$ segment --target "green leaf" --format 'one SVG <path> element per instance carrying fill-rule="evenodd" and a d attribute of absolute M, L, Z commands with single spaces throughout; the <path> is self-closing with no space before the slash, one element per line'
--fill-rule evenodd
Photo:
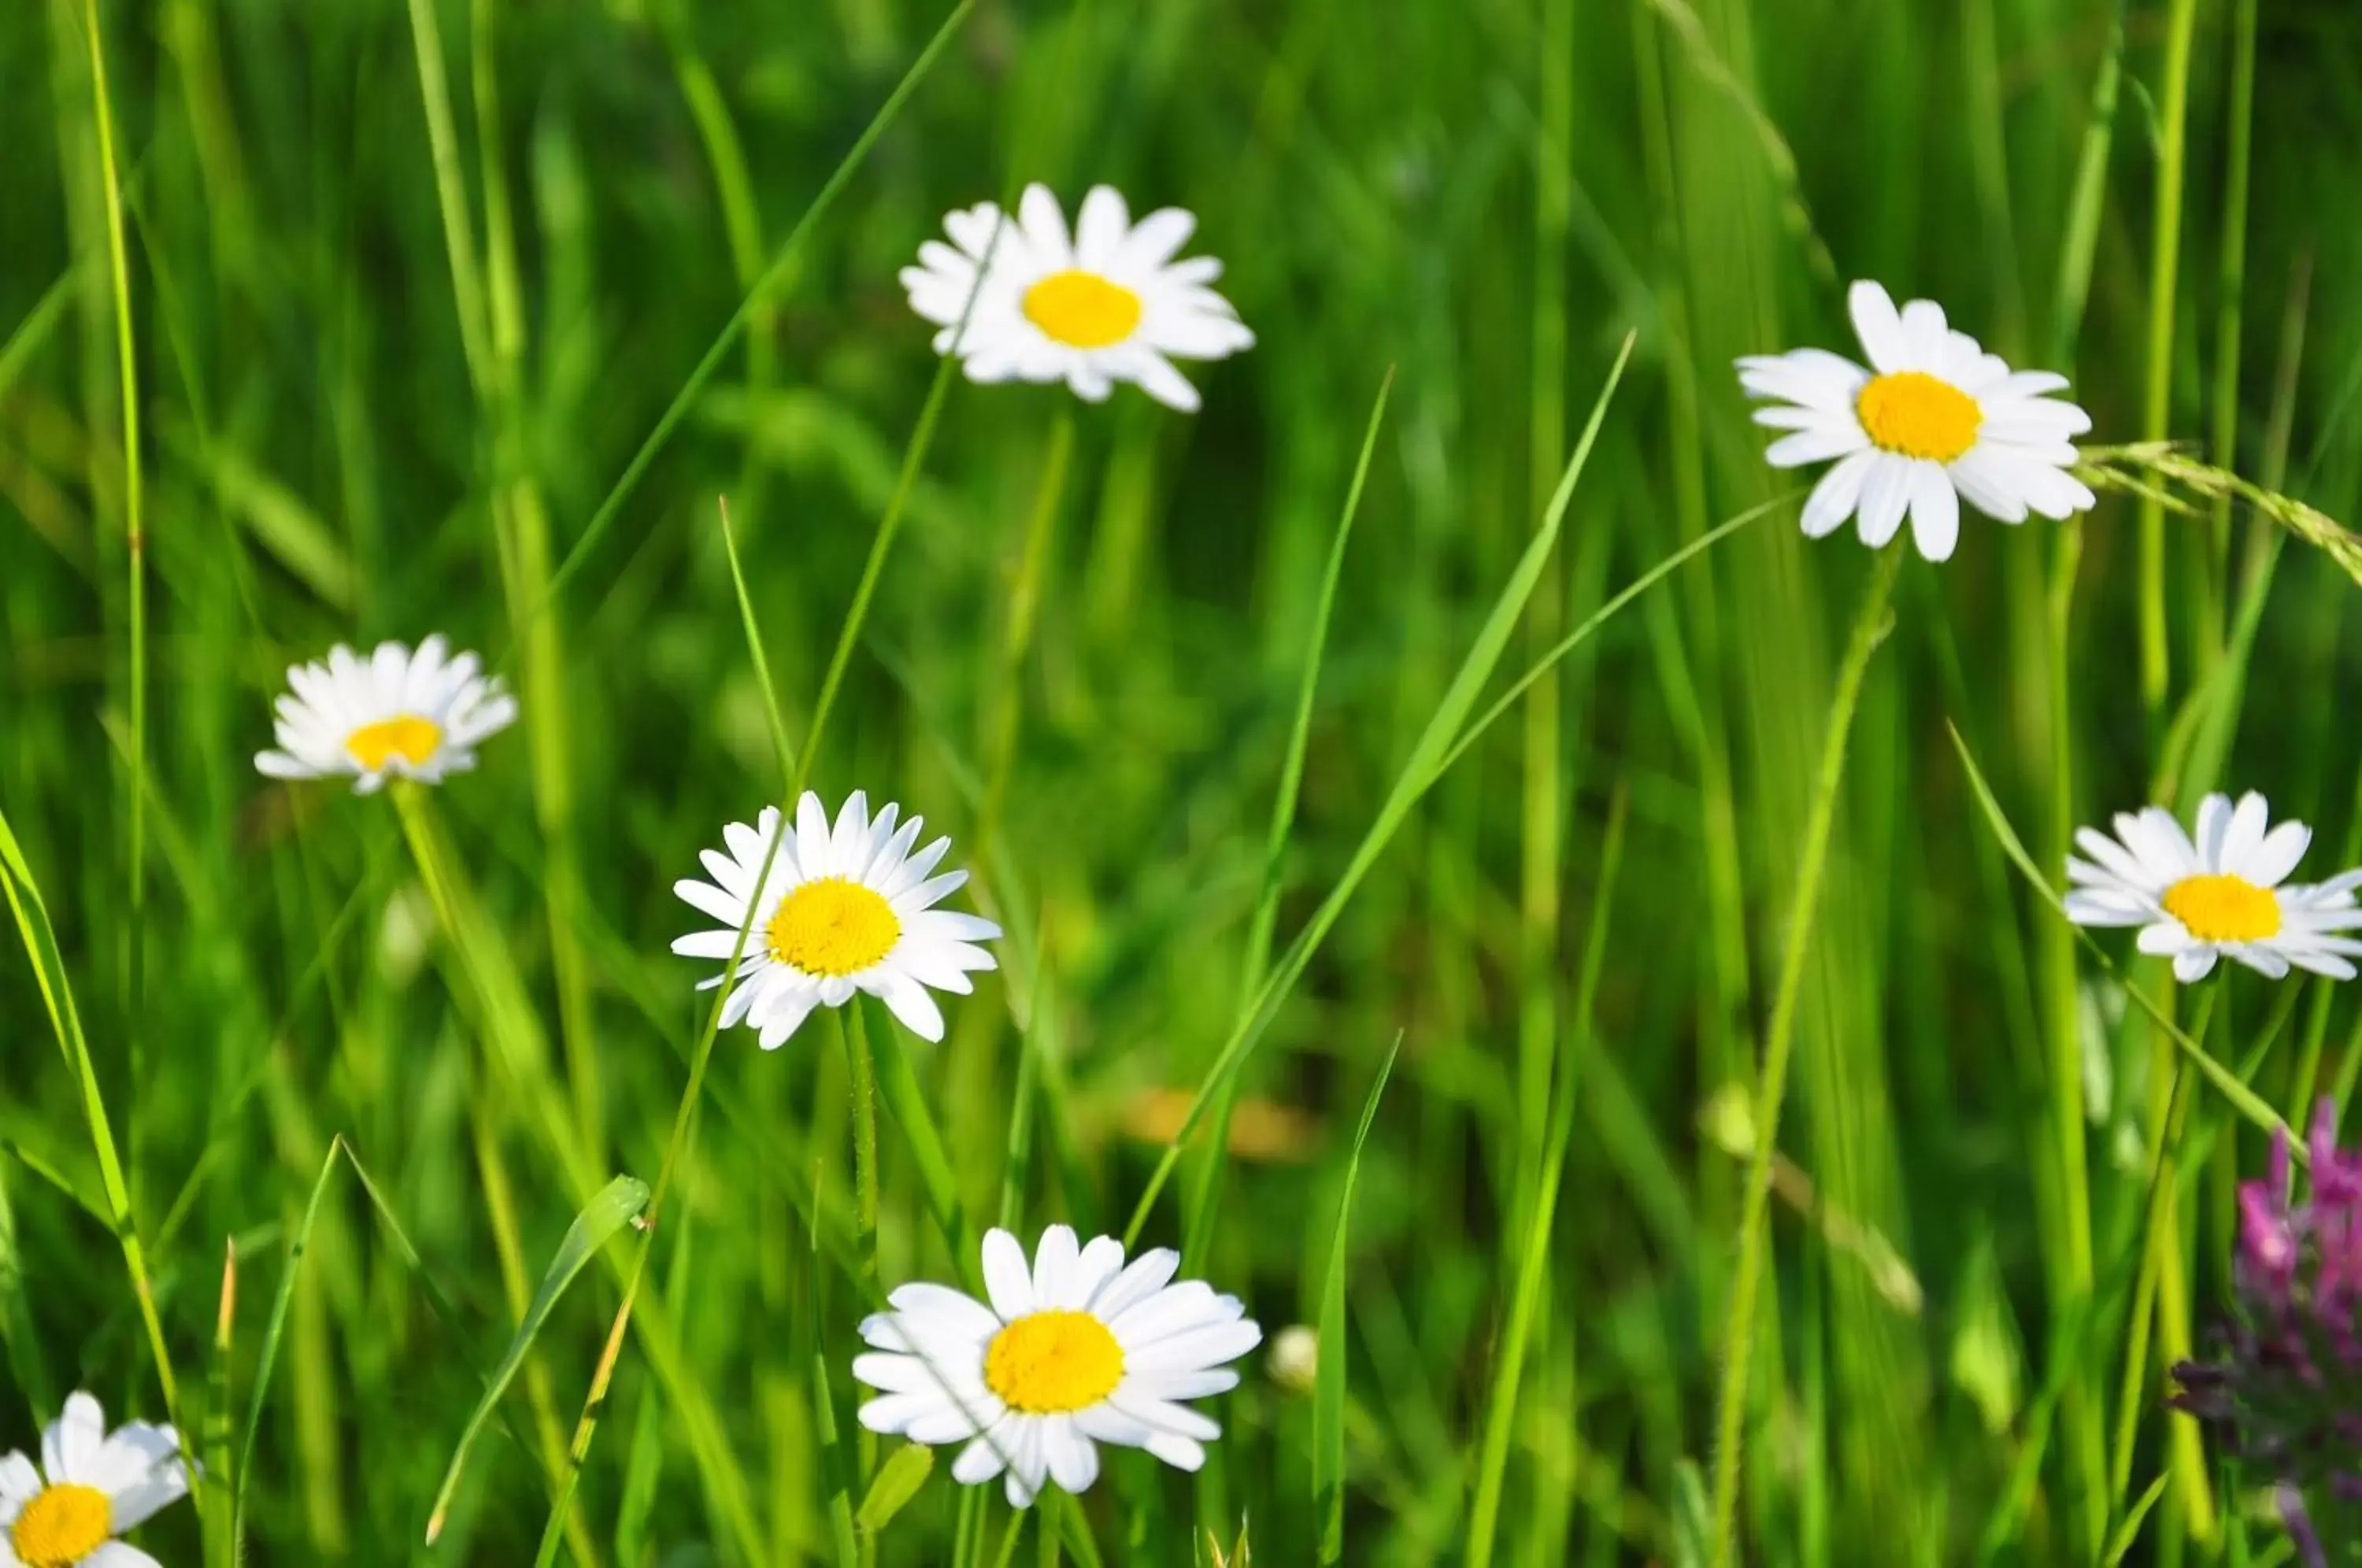
<path fill-rule="evenodd" d="M 856 1526 L 865 1533 L 877 1534 L 915 1496 L 933 1471 L 934 1450 L 922 1444 L 907 1442 L 880 1467 L 872 1481 L 855 1516 Z"/>
<path fill-rule="evenodd" d="M 1344 1283 L 1349 1226 L 1362 1154 L 1385 1089 L 1401 1050 L 1402 1034 L 1398 1032 L 1366 1099 L 1351 1147 L 1321 1292 L 1315 1380 L 1313 1466 L 1315 1501 L 1321 1518 L 1320 1563 L 1339 1562 L 1342 1553 L 1344 1477 L 1343 1435 L 1347 1364 Z"/>
<path fill-rule="evenodd" d="M 568 1229 L 507 1351 L 460 1436 L 426 1525 L 425 1540 L 431 1546 L 442 1531 L 469 1450 L 566 1289 L 607 1241 L 644 1212 L 649 1199 L 649 1186 L 637 1178 L 620 1175 L 590 1201 Z"/>

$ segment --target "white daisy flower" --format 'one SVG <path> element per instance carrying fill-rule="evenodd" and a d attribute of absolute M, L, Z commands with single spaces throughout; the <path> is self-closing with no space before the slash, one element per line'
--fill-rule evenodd
<path fill-rule="evenodd" d="M 2362 941 L 2334 933 L 2362 925 L 2354 889 L 2362 886 L 2362 870 L 2346 871 L 2320 885 L 2282 885 L 2310 845 L 2311 829 L 2293 820 L 2270 827 L 2265 797 L 2251 790 L 2234 807 L 2226 794 L 2209 794 L 2200 805 L 2195 843 L 2170 813 L 2158 806 L 2114 816 L 2115 839 L 2089 827 L 2078 830 L 2076 843 L 2091 859 L 2069 858 L 2065 911 L 2070 920 L 2084 926 L 2139 926 L 2138 950 L 2172 958 L 2177 979 L 2189 984 L 2205 977 L 2224 955 L 2276 979 L 2294 966 L 2345 980 L 2357 972 L 2346 955 L 2362 955 Z"/>
<path fill-rule="evenodd" d="M 955 1481 L 977 1485 L 1001 1474 L 1010 1505 L 1025 1507 L 1050 1480 L 1071 1494 L 1086 1491 L 1098 1474 L 1098 1442 L 1141 1448 L 1177 1468 L 1196 1472 L 1220 1427 L 1181 1402 L 1230 1391 L 1240 1375 L 1223 1365 L 1253 1349 L 1262 1334 L 1238 1300 L 1196 1280 L 1171 1285 L 1180 1256 L 1167 1248 L 1147 1252 L 1126 1268 L 1121 1242 L 1103 1236 L 1079 1248 L 1075 1231 L 1058 1224 L 1043 1231 L 1031 1267 L 1016 1238 L 998 1228 L 986 1236 L 981 1253 L 989 1305 L 939 1284 L 905 1284 L 889 1297 L 892 1310 L 866 1319 L 860 1331 L 876 1352 L 855 1357 L 853 1375 L 881 1393 L 858 1412 L 864 1427 L 925 1444 L 966 1443 L 951 1468 Z"/>
<path fill-rule="evenodd" d="M 255 766 L 265 775 L 286 779 L 355 775 L 357 793 L 374 792 L 392 776 L 431 783 L 475 767 L 475 745 L 514 722 L 518 708 L 497 677 L 482 677 L 475 653 L 447 658 L 447 641 L 438 633 L 425 639 L 414 653 L 401 642 L 381 642 L 366 661 L 340 644 L 325 659 L 290 668 L 290 692 L 275 703 L 277 749 L 258 754 Z"/>
<path fill-rule="evenodd" d="M 1179 208 L 1161 208 L 1132 225 L 1124 198 L 1109 185 L 1094 186 L 1084 198 L 1071 240 L 1059 203 L 1045 185 L 1028 185 L 1014 219 L 1004 223 L 997 204 L 988 202 L 947 215 L 944 224 L 952 244 L 930 239 L 920 247 L 920 263 L 900 272 L 915 313 L 944 328 L 933 340 L 937 353 L 958 353 L 972 381 L 1065 381 L 1078 396 L 1094 402 L 1106 399 L 1114 381 L 1132 381 L 1161 402 L 1185 413 L 1198 409 L 1199 394 L 1171 363 L 1171 357 L 1213 360 L 1246 349 L 1255 341 L 1231 304 L 1209 286 L 1221 274 L 1221 262 L 1209 257 L 1173 259 L 1196 227 L 1194 215 Z"/>
<path fill-rule="evenodd" d="M 1957 542 L 1960 500 L 2003 523 L 2022 523 L 2030 512 L 2060 520 L 2095 505 L 2092 491 L 2068 470 L 2078 459 L 2070 438 L 2090 429 L 2091 418 L 2080 406 L 2048 396 L 2068 387 L 2067 378 L 2047 371 L 2015 371 L 1966 334 L 1948 328 L 1942 307 L 1927 300 L 1912 300 L 1898 313 L 1886 291 L 1875 282 L 1859 281 L 1849 291 L 1850 315 L 1871 368 L 1826 350 L 1807 348 L 1737 361 L 1746 392 L 1779 404 L 1756 411 L 1757 423 L 1789 433 L 1767 449 L 1767 460 L 1778 469 L 1839 459 L 1818 483 L 1803 511 L 1803 531 L 1817 539 L 1857 515 L 1862 543 L 1881 549 L 1894 536 L 1907 510 L 1918 549 L 1931 562 L 1948 559 Z"/>
<path fill-rule="evenodd" d="M 785 831 L 759 891 L 755 890 L 773 836 L 781 833 L 780 812 L 767 807 L 756 826 L 734 823 L 723 829 L 726 852 L 706 851 L 701 856 L 713 882 L 685 879 L 675 884 L 675 894 L 722 925 L 681 937 L 671 945 L 675 955 L 726 961 L 736 949 L 751 902 L 756 915 L 721 1023 L 756 1028 L 766 1051 L 784 1044 L 816 1007 L 840 1007 L 859 991 L 878 997 L 905 1026 L 931 1042 L 943 1039 L 944 1020 L 928 988 L 966 995 L 974 989 L 968 974 L 997 968 L 993 955 L 977 944 L 1002 934 L 991 920 L 933 907 L 968 880 L 965 869 L 929 877 L 951 845 L 946 836 L 911 852 L 924 820 L 915 815 L 897 827 L 899 806 L 890 802 L 872 821 L 864 791 L 854 791 L 832 825 L 817 793 L 802 795 L 795 826 Z M 700 989 L 722 984 L 719 975 L 701 983 Z"/>
<path fill-rule="evenodd" d="M 0 1568 L 160 1568 L 157 1558 L 116 1538 L 188 1493 L 188 1474 L 173 1428 L 133 1422 L 107 1433 L 101 1405 L 92 1396 L 77 1392 L 67 1400 L 62 1415 L 44 1433 L 40 1467 L 20 1452 L 0 1457 Z"/>

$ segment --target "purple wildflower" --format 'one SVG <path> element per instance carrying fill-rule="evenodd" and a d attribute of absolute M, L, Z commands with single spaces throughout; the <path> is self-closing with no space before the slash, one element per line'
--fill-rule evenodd
<path fill-rule="evenodd" d="M 2325 1537 L 2351 1551 L 2356 1539 L 2349 1529 L 2323 1530 L 2362 1499 L 2362 1150 L 2343 1153 L 2335 1145 L 2335 1107 L 2324 1099 L 2309 1136 L 2309 1190 L 2306 1203 L 2291 1204 L 2291 1164 L 2286 1132 L 2276 1132 L 2267 1176 L 2240 1187 L 2241 1239 L 2235 1267 L 2235 1309 L 2222 1331 L 2216 1359 L 2176 1365 L 2173 1406 L 2218 1427 L 2232 1452 L 2268 1476 L 2291 1539 L 2308 1568 L 2328 1568 Z"/>

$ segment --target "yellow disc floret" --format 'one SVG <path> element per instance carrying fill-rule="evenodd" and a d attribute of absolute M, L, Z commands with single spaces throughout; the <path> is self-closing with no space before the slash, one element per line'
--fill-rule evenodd
<path fill-rule="evenodd" d="M 105 1494 L 86 1485 L 70 1484 L 49 1486 L 23 1507 L 10 1530 L 9 1540 L 17 1559 L 28 1568 L 71 1568 L 108 1542 L 112 1535 L 111 1502 Z"/>
<path fill-rule="evenodd" d="M 901 934 L 900 922 L 885 898 L 870 888 L 840 877 L 807 881 L 785 896 L 769 922 L 767 933 L 771 955 L 778 961 L 810 975 L 836 977 L 855 974 L 873 966 L 892 952 Z"/>
<path fill-rule="evenodd" d="M 1142 319 L 1142 304 L 1138 293 L 1088 271 L 1068 270 L 1048 275 L 1027 289 L 1022 299 L 1022 312 L 1043 334 L 1062 344 L 1079 348 L 1100 348 L 1122 342 L 1132 335 Z"/>
<path fill-rule="evenodd" d="M 442 730 L 435 722 L 415 714 L 404 714 L 356 728 L 347 738 L 346 750 L 365 769 L 373 773 L 382 769 L 397 756 L 414 767 L 423 766 L 434 756 L 441 743 Z"/>
<path fill-rule="evenodd" d="M 2194 936 L 2211 943 L 2243 943 L 2267 940 L 2280 933 L 2282 912 L 2275 893 L 2234 875 L 2203 874 L 2181 879 L 2164 890 L 2161 905 Z"/>
<path fill-rule="evenodd" d="M 988 1387 L 1013 1410 L 1036 1415 L 1067 1413 L 1093 1407 L 1109 1397 L 1123 1376 L 1124 1354 L 1111 1332 L 1096 1316 L 1085 1311 L 1049 1309 L 1017 1318 L 993 1336 L 986 1356 L 984 1374 Z"/>
<path fill-rule="evenodd" d="M 1963 456 L 1974 446 L 1983 417 L 1975 400 L 1943 380 L 1925 372 L 1908 371 L 1875 377 L 1864 386 L 1857 400 L 1857 414 L 1870 440 L 1882 450 L 1910 458 L 1948 463 Z"/>

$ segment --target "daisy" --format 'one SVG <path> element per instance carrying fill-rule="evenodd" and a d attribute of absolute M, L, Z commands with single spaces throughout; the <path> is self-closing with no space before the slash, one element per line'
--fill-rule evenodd
<path fill-rule="evenodd" d="M 447 640 L 438 634 L 426 637 L 414 653 L 401 642 L 381 642 L 366 660 L 340 644 L 324 660 L 292 667 L 287 677 L 292 690 L 275 703 L 277 749 L 258 754 L 255 764 L 263 774 L 282 779 L 355 775 L 357 793 L 373 793 L 392 776 L 431 783 L 475 766 L 474 745 L 514 722 L 518 708 L 497 677 L 483 677 L 473 652 L 447 659 Z"/>
<path fill-rule="evenodd" d="M 101 1405 L 92 1396 L 77 1392 L 67 1400 L 62 1415 L 45 1430 L 39 1469 L 21 1452 L 0 1457 L 0 1568 L 161 1568 L 152 1555 L 115 1539 L 187 1494 L 189 1481 L 173 1428 L 133 1422 L 107 1433 Z"/>
<path fill-rule="evenodd" d="M 2345 955 L 2362 954 L 2362 941 L 2334 933 L 2362 925 L 2354 889 L 2362 886 L 2362 870 L 2346 871 L 2319 885 L 2282 885 L 2310 845 L 2311 830 L 2295 820 L 2269 827 L 2266 798 L 2251 790 L 2234 807 L 2226 794 L 2208 794 L 2199 808 L 2195 844 L 2171 814 L 2158 806 L 2114 816 L 2115 839 L 2089 827 L 2078 830 L 2075 841 L 2091 859 L 2069 858 L 2065 911 L 2070 920 L 2085 926 L 2141 926 L 2137 945 L 2141 953 L 2172 956 L 2176 977 L 2186 984 L 2201 979 L 2224 955 L 2276 979 L 2288 974 L 2291 966 L 2345 980 L 2357 972 Z"/>
<path fill-rule="evenodd" d="M 959 353 L 971 381 L 1065 381 L 1079 397 L 1103 401 L 1115 381 L 1131 381 L 1175 410 L 1195 412 L 1199 395 L 1167 358 L 1220 359 L 1255 342 L 1229 303 L 1209 287 L 1222 270 L 1214 258 L 1173 259 L 1195 229 L 1195 216 L 1178 208 L 1161 208 L 1132 225 L 1124 198 L 1110 186 L 1095 186 L 1084 198 L 1071 240 L 1059 203 L 1045 185 L 1029 184 L 1010 222 L 991 201 L 947 215 L 944 224 L 952 244 L 930 239 L 920 247 L 920 263 L 900 272 L 914 312 L 943 328 L 933 342 L 938 353 Z"/>
<path fill-rule="evenodd" d="M 997 1228 L 983 1240 L 982 1258 L 989 1305 L 947 1286 L 905 1284 L 889 1297 L 893 1310 L 866 1318 L 861 1334 L 877 1351 L 855 1357 L 853 1375 L 882 1393 L 858 1412 L 864 1427 L 925 1444 L 966 1443 L 951 1468 L 955 1481 L 977 1485 L 1001 1474 L 1010 1505 L 1026 1507 L 1049 1479 L 1071 1494 L 1087 1490 L 1098 1473 L 1098 1442 L 1138 1447 L 1183 1470 L 1197 1471 L 1220 1428 L 1180 1401 L 1227 1392 L 1240 1378 L 1223 1365 L 1253 1349 L 1262 1334 L 1238 1300 L 1195 1280 L 1171 1285 L 1180 1256 L 1167 1248 L 1150 1251 L 1126 1267 L 1121 1242 L 1103 1236 L 1078 1249 L 1074 1230 L 1059 1224 L 1043 1231 L 1031 1266 L 1013 1235 Z"/>
<path fill-rule="evenodd" d="M 965 869 L 929 877 L 951 845 L 946 836 L 911 853 L 924 819 L 914 815 L 897 829 L 899 805 L 889 803 L 872 821 L 864 791 L 855 791 L 832 824 L 817 793 L 804 793 L 795 825 L 782 834 L 779 811 L 767 807 L 756 826 L 732 823 L 723 830 L 726 852 L 706 850 L 701 856 L 713 881 L 680 880 L 675 894 L 722 925 L 678 938 L 671 951 L 685 956 L 728 961 L 754 914 L 721 1024 L 756 1027 L 765 1050 L 784 1044 L 817 1006 L 841 1007 L 858 991 L 877 996 L 910 1030 L 932 1042 L 943 1039 L 944 1020 L 928 988 L 965 995 L 974 989 L 967 974 L 997 968 L 992 955 L 975 944 L 1001 935 L 999 926 L 977 916 L 933 908 L 968 879 Z M 756 888 L 774 835 L 781 836 L 768 877 Z M 702 989 L 722 984 L 719 976 L 700 983 Z"/>
<path fill-rule="evenodd" d="M 1907 510 L 1918 549 L 1931 562 L 1948 559 L 1958 539 L 1959 501 L 2005 524 L 2022 523 L 2030 512 L 2062 520 L 2096 503 L 2092 491 L 2067 470 L 2078 460 L 2070 438 L 2092 427 L 2082 408 L 2047 396 L 2069 386 L 2066 378 L 2048 371 L 2017 371 L 1948 324 L 1942 308 L 1931 301 L 1914 300 L 1898 312 L 1883 287 L 1859 281 L 1849 293 L 1851 317 L 1871 369 L 1827 350 L 1809 348 L 1738 359 L 1741 386 L 1750 395 L 1777 404 L 1756 411 L 1758 424 L 1792 433 L 1772 443 L 1765 457 L 1776 469 L 1840 459 L 1819 481 L 1803 511 L 1803 532 L 1821 538 L 1857 515 L 1862 543 L 1881 549 L 1894 536 Z"/>

